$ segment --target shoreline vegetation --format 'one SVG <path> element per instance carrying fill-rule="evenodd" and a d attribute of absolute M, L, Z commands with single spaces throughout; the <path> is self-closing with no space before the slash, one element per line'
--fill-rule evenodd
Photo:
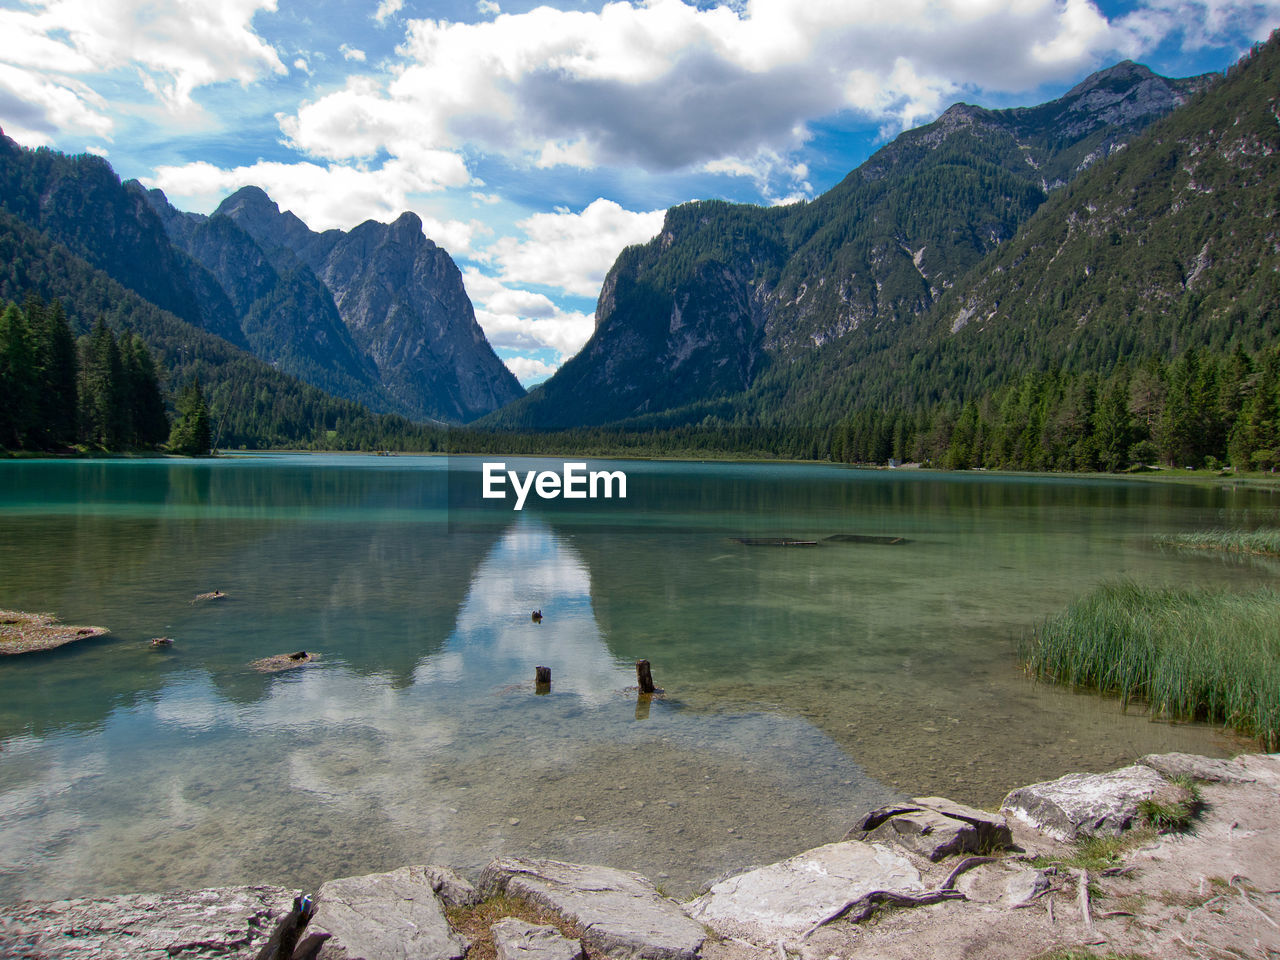
<path fill-rule="evenodd" d="M 1118 697 L 1124 707 L 1131 701 L 1145 703 L 1154 715 L 1174 721 L 1196 720 L 1221 724 L 1258 741 L 1268 752 L 1280 746 L 1280 614 L 1280 593 L 1270 588 L 1240 593 L 1217 589 L 1160 589 L 1122 582 L 1105 584 L 1047 620 L 1024 641 L 1020 653 L 1027 671 L 1038 679 Z"/>

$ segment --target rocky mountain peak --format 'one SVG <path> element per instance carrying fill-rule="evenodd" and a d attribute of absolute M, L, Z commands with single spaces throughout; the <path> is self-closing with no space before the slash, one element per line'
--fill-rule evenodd
<path fill-rule="evenodd" d="M 229 217 L 256 239 L 271 246 L 282 246 L 295 250 L 315 236 L 305 223 L 290 211 L 283 211 L 260 187 L 248 186 L 240 189 L 224 200 L 214 212 L 214 216 L 221 214 Z"/>

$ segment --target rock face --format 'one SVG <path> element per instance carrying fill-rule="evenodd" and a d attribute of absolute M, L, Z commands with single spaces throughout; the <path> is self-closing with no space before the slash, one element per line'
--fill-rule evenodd
<path fill-rule="evenodd" d="M 706 936 L 702 927 L 687 916 L 676 903 L 660 896 L 646 878 L 634 873 L 604 867 L 579 865 L 547 860 L 501 858 L 490 863 L 482 873 L 479 885 L 481 895 L 487 897 L 502 893 L 528 900 L 576 923 L 584 931 L 583 944 L 589 951 L 617 958 L 643 958 L 647 960 L 695 960 Z"/>
<path fill-rule="evenodd" d="M 291 908 L 295 892 L 276 886 L 241 886 L 159 895 L 137 894 L 101 899 L 78 899 L 39 904 L 24 903 L 0 913 L 0 957 L 105 960 L 168 960 L 172 958 L 237 958 L 254 956 Z"/>
<path fill-rule="evenodd" d="M 1057 780 L 1034 784 L 1017 789 L 1006 796 L 1001 812 L 1017 817 L 1034 828 L 1060 841 L 1072 841 L 1085 836 L 1117 836 L 1129 827 L 1138 815 L 1138 801 L 1150 798 L 1167 785 L 1167 781 L 1151 767 L 1136 765 L 1103 774 L 1070 774 Z"/>
<path fill-rule="evenodd" d="M 491 926 L 498 960 L 583 960 L 584 954 L 580 943 L 564 937 L 552 926 L 536 925 L 514 918 L 504 918 Z"/>
<path fill-rule="evenodd" d="M 387 873 L 331 880 L 321 886 L 315 898 L 316 911 L 294 956 L 313 960 L 380 960 L 384 958 L 413 958 L 417 960 L 461 960 L 470 944 L 450 929 L 426 867 L 408 866 Z"/>
<path fill-rule="evenodd" d="M 291 213 L 282 211 L 262 190 L 249 186 L 228 197 L 214 213 L 230 219 L 257 242 L 280 273 L 302 273 L 322 284 L 357 350 L 376 367 L 376 376 L 395 410 L 416 419 L 435 418 L 464 423 L 523 395 L 523 389 L 494 353 L 476 321 L 459 272 L 449 254 L 424 236 L 420 218 L 408 212 L 389 225 L 369 220 L 348 232 L 330 230 L 317 235 Z"/>
<path fill-rule="evenodd" d="M 688 914 L 722 935 L 767 942 L 798 936 L 842 908 L 879 890 L 908 895 L 925 891 L 918 871 L 906 858 L 879 844 L 844 841 L 809 850 L 793 858 L 720 881 L 686 907 Z"/>

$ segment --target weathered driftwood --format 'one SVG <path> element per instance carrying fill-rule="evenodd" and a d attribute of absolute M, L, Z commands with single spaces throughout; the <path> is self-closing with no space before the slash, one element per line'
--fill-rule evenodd
<path fill-rule="evenodd" d="M 848 919 L 853 922 L 860 922 L 867 919 L 878 906 L 885 905 L 907 907 L 928 905 L 948 900 L 963 900 L 967 899 L 962 892 L 950 889 L 938 889 L 917 895 L 911 895 L 893 891 L 879 890 L 869 892 L 849 901 L 807 930 L 800 939 L 805 940 L 822 927 L 841 919 Z"/>
<path fill-rule="evenodd" d="M 194 604 L 207 601 L 211 601 L 225 599 L 228 595 L 218 590 L 197 595 L 190 603 Z"/>
<path fill-rule="evenodd" d="M 535 666 L 535 692 L 539 695 L 549 694 L 551 687 L 551 668 L 546 666 Z"/>
<path fill-rule="evenodd" d="M 249 665 L 254 669 L 260 672 L 276 672 L 301 667 L 318 659 L 319 654 L 306 651 L 298 651 L 294 653 L 276 655 L 254 661 Z"/>
<path fill-rule="evenodd" d="M 836 542 L 859 543 L 886 545 L 898 545 L 908 542 L 906 538 L 900 536 L 884 535 L 849 534 L 836 534 L 823 538 L 827 542 Z"/>
<path fill-rule="evenodd" d="M 0 610 L 0 654 L 18 654 L 52 649 L 75 641 L 108 634 L 109 630 L 105 627 L 68 625 L 60 623 L 56 617 L 50 614 Z"/>
<path fill-rule="evenodd" d="M 816 546 L 818 541 L 786 538 L 734 537 L 734 541 L 740 544 L 748 546 L 782 546 L 786 547 L 803 546 Z"/>

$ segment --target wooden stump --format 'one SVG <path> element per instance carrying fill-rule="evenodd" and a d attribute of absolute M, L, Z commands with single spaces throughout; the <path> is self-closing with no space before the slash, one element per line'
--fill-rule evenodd
<path fill-rule="evenodd" d="M 648 660 L 639 660 L 636 664 L 636 669 L 640 694 L 652 694 L 656 693 L 656 688 L 654 684 L 651 672 L 650 663 Z"/>
<path fill-rule="evenodd" d="M 535 692 L 540 695 L 546 694 L 550 692 L 551 682 L 551 668 L 544 666 L 537 666 L 535 669 Z"/>

